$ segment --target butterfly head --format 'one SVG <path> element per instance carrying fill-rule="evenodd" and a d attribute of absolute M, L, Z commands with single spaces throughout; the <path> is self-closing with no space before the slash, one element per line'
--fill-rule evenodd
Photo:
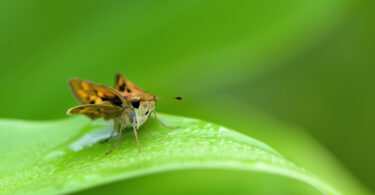
<path fill-rule="evenodd" d="M 182 100 L 182 97 L 165 98 L 161 98 L 157 96 L 153 96 L 150 94 L 146 92 L 141 92 L 143 93 L 136 93 L 127 95 L 129 96 L 124 96 L 125 99 L 130 100 L 131 105 L 135 118 L 134 116 L 137 126 L 137 128 L 141 126 L 143 124 L 150 118 L 151 112 L 153 112 L 155 108 L 156 102 L 159 99 L 173 99 Z"/>
<path fill-rule="evenodd" d="M 154 109 L 156 104 L 156 99 L 152 96 L 148 94 L 146 95 L 135 96 L 131 98 L 130 102 L 136 116 L 137 124 L 138 127 L 142 125 L 150 116 Z"/>

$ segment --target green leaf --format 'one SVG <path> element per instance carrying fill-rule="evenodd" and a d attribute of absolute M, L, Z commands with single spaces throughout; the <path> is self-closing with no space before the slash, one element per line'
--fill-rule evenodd
<path fill-rule="evenodd" d="M 125 131 L 117 148 L 109 155 L 105 155 L 115 142 L 114 137 L 110 142 L 103 144 L 97 142 L 108 136 L 113 127 L 111 121 L 98 120 L 93 122 L 81 116 L 63 120 L 47 122 L 32 122 L 16 120 L 0 120 L 0 193 L 68 193 L 115 181 L 161 172 L 176 170 L 195 169 L 199 168 L 241 170 L 269 173 L 289 177 L 306 183 L 316 188 L 316 192 L 321 192 L 329 194 L 340 194 L 333 186 L 296 165 L 262 142 L 215 124 L 193 119 L 160 114 L 161 118 L 168 124 L 181 126 L 178 130 L 171 130 L 165 128 L 152 118 L 139 130 L 139 136 L 142 152 L 138 153 L 137 146 L 133 133 L 129 130 Z"/>

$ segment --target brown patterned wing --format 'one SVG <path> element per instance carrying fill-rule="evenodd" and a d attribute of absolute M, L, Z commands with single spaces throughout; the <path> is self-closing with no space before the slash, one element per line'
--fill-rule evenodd
<path fill-rule="evenodd" d="M 120 94 L 126 94 L 124 95 L 131 93 L 143 93 L 144 91 L 139 87 L 125 78 L 124 76 L 119 73 L 117 73 L 116 76 L 115 87 L 116 91 L 120 92 Z"/>
<path fill-rule="evenodd" d="M 66 113 L 70 115 L 73 114 L 82 114 L 87 116 L 93 120 L 98 119 L 96 118 L 112 119 L 118 117 L 122 114 L 123 109 L 109 102 L 101 102 L 103 103 L 95 104 L 83 105 L 74 107 L 69 109 Z"/>
<path fill-rule="evenodd" d="M 127 104 L 123 97 L 116 91 L 115 90 L 105 86 L 91 82 L 80 79 L 70 79 L 69 82 L 70 87 L 73 93 L 77 99 L 81 104 L 98 104 L 106 101 L 111 103 L 114 105 L 121 107 L 126 107 Z"/>

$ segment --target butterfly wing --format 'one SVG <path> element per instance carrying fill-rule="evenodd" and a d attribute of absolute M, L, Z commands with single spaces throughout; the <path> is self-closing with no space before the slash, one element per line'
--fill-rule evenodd
<path fill-rule="evenodd" d="M 92 104 L 82 105 L 71 108 L 67 111 L 67 114 L 71 115 L 72 114 L 82 114 L 87 116 L 93 120 L 103 117 L 105 119 L 112 119 L 117 117 L 121 115 L 123 111 L 123 109 L 109 102 L 101 102 L 103 103 L 96 104 Z"/>
<path fill-rule="evenodd" d="M 121 92 L 119 93 L 124 94 L 137 93 L 143 93 L 144 91 L 139 87 L 125 78 L 124 76 L 119 73 L 117 73 L 116 76 L 115 87 L 116 91 Z"/>
<path fill-rule="evenodd" d="M 121 95 L 116 91 L 108 87 L 98 84 L 80 79 L 70 79 L 69 82 L 70 87 L 77 100 L 83 104 L 99 104 L 103 102 L 109 102 L 113 104 L 114 105 L 121 107 L 126 107 L 127 103 Z"/>

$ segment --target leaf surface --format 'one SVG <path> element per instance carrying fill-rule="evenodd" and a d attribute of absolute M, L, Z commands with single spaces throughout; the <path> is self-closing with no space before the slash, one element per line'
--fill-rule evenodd
<path fill-rule="evenodd" d="M 340 194 L 331 185 L 291 162 L 266 144 L 244 135 L 215 124 L 193 119 L 160 114 L 161 118 L 168 124 L 181 126 L 177 131 L 164 128 L 153 118 L 140 128 L 139 135 L 142 152 L 138 153 L 137 146 L 133 133 L 127 129 L 122 137 L 118 146 L 111 155 L 105 155 L 115 142 L 115 138 L 104 144 L 97 143 L 102 139 L 107 138 L 113 127 L 111 121 L 98 120 L 93 122 L 80 116 L 58 121 L 44 122 L 33 122 L 14 120 L 0 120 L 0 155 L 0 191 L 4 193 L 68 193 L 115 181 L 167 171 L 193 169 L 218 169 L 241 170 L 270 173 L 284 176 L 302 181 L 327 194 Z"/>

